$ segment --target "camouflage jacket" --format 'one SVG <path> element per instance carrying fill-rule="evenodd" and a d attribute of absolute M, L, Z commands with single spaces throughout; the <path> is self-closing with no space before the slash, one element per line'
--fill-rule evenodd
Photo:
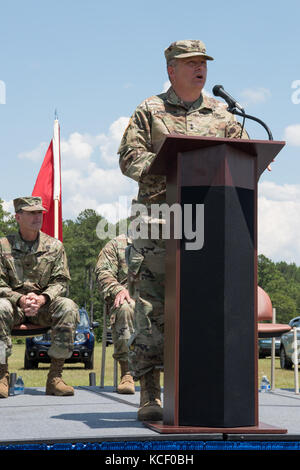
<path fill-rule="evenodd" d="M 105 300 L 109 301 L 113 301 L 118 292 L 127 287 L 127 280 L 128 270 L 125 258 L 125 249 L 128 244 L 128 240 L 125 235 L 121 234 L 108 242 L 100 252 L 95 270 L 99 289 Z"/>
<path fill-rule="evenodd" d="M 241 124 L 228 112 L 225 105 L 213 98 L 202 95 L 189 108 L 177 96 L 171 86 L 167 92 L 147 99 L 139 105 L 135 111 L 123 136 L 119 149 L 121 172 L 139 183 L 139 189 L 138 202 L 143 204 L 160 203 L 165 202 L 165 189 L 166 185 L 164 176 L 146 175 L 166 134 L 182 134 L 190 136 L 212 136 L 224 138 L 241 138 Z M 245 130 L 243 132 L 242 138 L 249 138 Z"/>
<path fill-rule="evenodd" d="M 68 282 L 70 278 L 65 251 L 62 243 L 40 231 L 38 239 L 33 244 L 27 242 L 22 239 L 19 233 L 7 236 L 0 239 L 0 296 L 9 299 L 15 307 L 22 295 L 31 292 L 38 294 L 46 294 L 52 301 L 55 297 L 65 295 Z"/>

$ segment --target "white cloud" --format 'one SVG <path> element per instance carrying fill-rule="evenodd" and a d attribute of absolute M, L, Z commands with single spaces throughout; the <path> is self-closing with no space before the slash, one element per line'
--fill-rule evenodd
<path fill-rule="evenodd" d="M 129 117 L 120 117 L 114 122 L 110 126 L 108 135 L 104 135 L 98 136 L 99 144 L 99 148 L 102 155 L 103 160 L 109 165 L 115 165 L 117 152 L 124 131 L 127 126 L 129 121 Z"/>
<path fill-rule="evenodd" d="M 289 184 L 279 185 L 273 182 L 266 182 L 260 183 L 259 188 L 259 197 L 265 197 L 270 200 L 275 201 L 293 201 L 300 200 L 300 185 L 293 185 Z"/>
<path fill-rule="evenodd" d="M 30 151 L 25 151 L 18 154 L 18 158 L 23 159 L 27 159 L 31 161 L 37 162 L 43 158 L 46 152 L 49 145 L 49 143 L 43 142 L 42 142 L 34 149 Z"/>
<path fill-rule="evenodd" d="M 88 208 L 93 209 L 102 215 L 101 211 L 105 212 L 105 217 L 114 223 L 117 216 L 124 214 L 122 199 L 127 198 L 129 202 L 137 194 L 137 183 L 122 174 L 119 167 L 118 148 L 124 131 L 129 121 L 129 117 L 120 117 L 110 125 L 108 132 L 96 135 L 84 134 L 77 132 L 71 133 L 67 139 L 61 139 L 61 154 L 62 168 L 61 175 L 62 181 L 63 219 L 75 219 L 81 211 Z M 42 142 L 37 148 L 31 151 L 21 153 L 19 157 L 42 162 L 48 146 Z"/>
<path fill-rule="evenodd" d="M 63 191 L 66 197 L 70 197 L 74 194 L 82 194 L 85 198 L 91 195 L 92 199 L 102 203 L 110 202 L 114 200 L 117 200 L 119 195 L 128 194 L 132 192 L 131 180 L 123 175 L 122 174 L 119 168 L 109 169 L 98 168 L 96 164 L 90 163 L 86 171 L 81 172 L 68 169 L 62 171 L 62 179 Z"/>
<path fill-rule="evenodd" d="M 258 208 L 258 244 L 259 252 L 275 261 L 281 261 L 294 262 L 300 266 L 300 239 L 299 235 L 300 229 L 300 185 L 280 185 L 270 182 L 264 182 L 259 185 Z"/>
<path fill-rule="evenodd" d="M 131 207 L 132 197 L 121 196 L 118 200 L 112 203 L 100 204 L 97 208 L 98 213 L 102 215 L 108 220 L 113 223 L 117 222 L 119 220 L 125 219 L 130 216 L 131 212 Z"/>
<path fill-rule="evenodd" d="M 284 133 L 284 138 L 287 142 L 289 145 L 296 146 L 300 146 L 300 124 L 295 124 L 286 127 Z"/>
<path fill-rule="evenodd" d="M 96 156 L 103 166 L 115 167 L 118 163 L 118 157 L 117 153 L 120 142 L 125 129 L 129 121 L 129 117 L 121 117 L 112 123 L 107 134 L 100 134 L 95 136 L 88 134 L 81 134 L 77 132 L 72 133 L 66 141 L 62 139 L 61 144 L 62 162 L 62 166 L 66 168 L 84 168 L 92 162 L 92 157 Z"/>
<path fill-rule="evenodd" d="M 63 218 L 75 218 L 83 209 L 90 208 L 103 215 L 111 221 L 115 221 L 118 214 L 114 208 L 120 207 L 120 198 L 126 197 L 130 200 L 137 194 L 137 183 L 122 174 L 119 167 L 118 149 L 123 133 L 129 121 L 129 117 L 121 117 L 111 124 L 107 134 L 94 135 L 74 133 L 61 144 L 62 160 L 62 185 L 64 201 L 63 206 Z M 118 215 L 122 215 L 121 209 Z"/>
<path fill-rule="evenodd" d="M 80 212 L 88 208 L 94 210 L 99 214 L 106 218 L 110 223 L 115 223 L 119 220 L 127 218 L 130 214 L 130 208 L 132 199 L 136 196 L 136 192 L 121 195 L 115 194 L 106 202 L 102 202 L 98 195 L 95 195 L 85 192 L 83 193 L 74 193 L 65 199 L 63 201 L 63 219 L 70 218 L 74 219 Z"/>
<path fill-rule="evenodd" d="M 265 102 L 268 98 L 270 98 L 271 94 L 270 90 L 262 87 L 258 87 L 256 88 L 248 88 L 240 92 L 239 97 L 240 95 L 242 103 L 245 107 L 246 106 L 250 104 L 257 104 Z"/>
<path fill-rule="evenodd" d="M 10 201 L 3 201 L 2 208 L 3 206 L 4 211 L 8 212 L 12 214 L 14 213 L 14 209 L 13 200 L 8 200 Z"/>
<path fill-rule="evenodd" d="M 61 153 L 67 160 L 71 159 L 81 161 L 88 161 L 90 157 L 93 152 L 93 146 L 89 142 L 89 136 L 85 136 L 77 132 L 73 132 L 70 136 L 68 140 L 66 141 L 62 139 L 61 142 Z"/>

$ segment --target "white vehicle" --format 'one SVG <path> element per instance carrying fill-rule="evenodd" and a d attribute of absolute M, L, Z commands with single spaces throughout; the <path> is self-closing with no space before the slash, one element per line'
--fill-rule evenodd
<path fill-rule="evenodd" d="M 294 343 L 293 345 L 294 339 L 294 333 L 292 329 L 291 331 L 285 333 L 281 336 L 280 347 L 280 367 L 283 369 L 292 369 L 293 365 Z M 300 347 L 299 349 L 300 343 L 300 316 L 299 316 L 292 319 L 289 324 L 292 328 L 297 327 L 297 344 L 298 362 L 300 365 Z"/>

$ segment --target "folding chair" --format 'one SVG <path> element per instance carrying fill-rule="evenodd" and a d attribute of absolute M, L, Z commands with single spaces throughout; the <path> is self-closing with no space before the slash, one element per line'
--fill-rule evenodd
<path fill-rule="evenodd" d="M 25 323 L 23 324 L 17 325 L 12 329 L 11 334 L 13 336 L 21 336 L 26 337 L 35 336 L 43 334 L 45 334 L 49 331 L 50 327 L 43 327 L 43 326 L 30 323 Z M 16 373 L 10 373 L 9 382 L 10 389 L 12 387 L 13 387 L 17 377 L 16 378 Z"/>
<path fill-rule="evenodd" d="M 11 335 L 14 336 L 34 336 L 47 333 L 49 331 L 50 327 L 43 327 L 43 326 L 30 323 L 25 323 L 15 326 L 12 330 Z"/>
<path fill-rule="evenodd" d="M 269 296 L 262 288 L 258 286 L 258 338 L 272 338 L 271 370 L 271 389 L 274 390 L 275 386 L 275 338 L 281 336 L 282 334 L 291 330 L 291 326 L 287 324 L 280 324 L 276 323 L 276 310 L 272 306 L 271 300 Z M 268 323 L 261 323 L 265 321 Z"/>
<path fill-rule="evenodd" d="M 261 338 L 269 338 L 281 336 L 282 334 L 291 330 L 291 326 L 287 324 L 279 324 L 274 322 L 273 315 L 273 310 L 271 300 L 269 296 L 262 288 L 258 286 L 258 336 Z M 270 323 L 261 323 L 264 321 L 268 321 Z"/>

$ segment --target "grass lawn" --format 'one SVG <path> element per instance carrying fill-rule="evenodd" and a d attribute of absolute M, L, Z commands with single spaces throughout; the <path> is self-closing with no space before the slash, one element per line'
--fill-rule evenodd
<path fill-rule="evenodd" d="M 45 387 L 47 376 L 49 369 L 49 364 L 40 363 L 38 369 L 26 370 L 24 368 L 24 360 L 25 344 L 13 344 L 13 353 L 8 360 L 9 372 L 11 373 L 15 372 L 18 376 L 22 376 L 26 388 L 27 387 Z M 89 373 L 93 371 L 96 375 L 96 385 L 100 385 L 100 374 L 102 351 L 102 343 L 96 343 L 94 353 L 94 370 L 86 370 L 83 363 L 67 364 L 64 365 L 63 378 L 68 385 L 77 386 L 89 386 Z M 112 356 L 113 350 L 112 344 L 106 348 L 105 385 L 113 385 L 113 360 Z"/>
<path fill-rule="evenodd" d="M 25 344 L 13 344 L 13 354 L 9 359 L 9 372 L 14 372 L 22 376 L 26 387 L 45 387 L 46 379 L 49 368 L 49 364 L 39 364 L 39 369 L 28 370 L 24 370 L 24 358 Z M 65 382 L 72 386 L 89 385 L 89 372 L 95 372 L 96 376 L 96 385 L 100 385 L 100 374 L 102 351 L 102 343 L 96 343 L 94 354 L 94 370 L 86 370 L 83 364 L 65 364 L 63 375 Z M 285 389 L 294 389 L 294 370 L 281 370 L 279 362 L 279 358 L 276 358 L 275 365 L 275 387 Z M 113 346 L 111 345 L 106 348 L 106 360 L 105 385 L 113 385 L 113 360 L 112 356 L 113 350 Z M 263 359 L 259 359 L 258 368 L 258 381 L 260 382 L 262 375 L 266 375 L 271 381 L 271 357 Z M 161 383 L 163 386 L 163 377 Z"/>

